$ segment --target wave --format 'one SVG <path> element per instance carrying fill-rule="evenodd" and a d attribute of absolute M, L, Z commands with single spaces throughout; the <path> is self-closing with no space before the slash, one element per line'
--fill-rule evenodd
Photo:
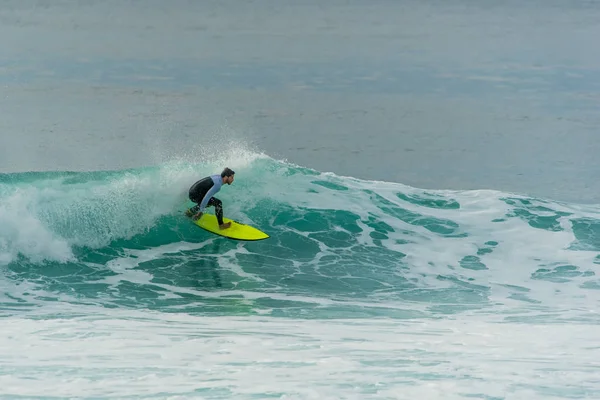
<path fill-rule="evenodd" d="M 75 172 L 38 172 L 0 175 L 0 265 L 4 265 L 7 305 L 16 297 L 29 304 L 43 296 L 11 286 L 15 282 L 35 282 L 38 290 L 58 292 L 106 305 L 181 310 L 199 309 L 190 299 L 202 298 L 202 311 L 227 308 L 231 312 L 279 312 L 316 315 L 334 305 L 339 316 L 347 312 L 382 313 L 412 316 L 434 311 L 444 313 L 490 306 L 501 299 L 501 304 L 526 304 L 529 310 L 552 305 L 577 310 L 600 285 L 594 270 L 600 262 L 600 209 L 596 206 L 582 206 L 488 190 L 458 191 L 424 190 L 396 183 L 369 181 L 319 172 L 249 151 L 207 163 L 175 162 L 158 166 L 118 171 Z M 235 243 L 200 230 L 181 214 L 189 204 L 186 194 L 190 185 L 205 175 L 218 172 L 226 165 L 236 169 L 236 183 L 221 190 L 226 216 L 258 227 L 272 236 L 262 243 Z"/>

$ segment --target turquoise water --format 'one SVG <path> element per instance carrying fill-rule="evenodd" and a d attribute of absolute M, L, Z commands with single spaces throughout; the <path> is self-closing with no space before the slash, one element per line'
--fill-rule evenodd
<path fill-rule="evenodd" d="M 502 398 L 518 396 L 579 398 L 600 395 L 594 372 L 597 352 L 600 246 L 600 209 L 493 191 L 431 191 L 393 183 L 360 180 L 312 170 L 250 152 L 240 152 L 226 162 L 238 172 L 235 184 L 220 191 L 227 216 L 263 229 L 272 238 L 258 242 L 232 242 L 199 229 L 183 216 L 187 189 L 198 177 L 216 171 L 221 165 L 181 162 L 123 171 L 22 173 L 4 174 L 0 176 L 0 259 L 2 263 L 0 310 L 7 329 L 2 339 L 2 390 L 5 396 L 43 396 L 35 387 L 22 386 L 28 378 L 60 396 L 176 398 L 313 398 L 403 397 L 407 393 L 437 397 L 449 387 L 456 397 Z"/>
<path fill-rule="evenodd" d="M 286 317 L 327 318 L 380 316 L 415 317 L 436 317 L 461 311 L 494 309 L 500 288 L 507 299 L 514 298 L 527 317 L 532 311 L 539 317 L 557 311 L 547 303 L 528 308 L 544 299 L 536 286 L 582 290 L 578 297 L 588 297 L 598 285 L 594 264 L 600 251 L 598 207 L 583 208 L 494 191 L 447 192 L 424 191 L 397 184 L 363 181 L 326 174 L 252 154 L 246 164 L 240 167 L 235 185 L 224 190 L 227 215 L 266 231 L 272 238 L 264 242 L 241 243 L 216 237 L 195 227 L 182 213 L 187 203 L 186 190 L 197 178 L 213 172 L 208 165 L 176 164 L 114 172 L 5 174 L 1 177 L 3 241 L 0 254 L 11 282 L 31 282 L 54 293 L 54 299 L 76 304 L 91 302 L 109 307 L 185 312 L 195 315 L 261 314 Z M 30 289 L 27 293 L 6 293 L 5 308 L 25 310 L 36 307 L 41 297 Z M 515 265 L 508 263 L 507 257 L 518 257 Z M 555 249 L 549 254 L 544 248 L 550 245 Z"/>

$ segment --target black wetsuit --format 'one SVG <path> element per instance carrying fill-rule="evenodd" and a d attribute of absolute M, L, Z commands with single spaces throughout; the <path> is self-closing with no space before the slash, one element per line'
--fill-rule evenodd
<path fill-rule="evenodd" d="M 215 212 L 219 225 L 223 225 L 223 215 L 222 202 L 213 196 L 213 195 L 219 191 L 222 185 L 222 179 L 220 175 L 214 175 L 202 179 L 193 184 L 189 191 L 189 199 L 197 204 L 189 210 L 194 215 L 199 211 L 203 212 L 205 207 L 215 206 Z"/>

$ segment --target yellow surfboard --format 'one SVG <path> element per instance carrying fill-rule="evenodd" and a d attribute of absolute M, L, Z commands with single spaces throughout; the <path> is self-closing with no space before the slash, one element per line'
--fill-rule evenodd
<path fill-rule="evenodd" d="M 221 236 L 237 240 L 253 241 L 266 239 L 270 237 L 265 233 L 252 226 L 246 225 L 227 218 L 223 218 L 224 223 L 231 222 L 231 226 L 226 229 L 220 229 L 215 215 L 204 213 L 199 219 L 193 222 L 198 226 L 208 231 Z"/>

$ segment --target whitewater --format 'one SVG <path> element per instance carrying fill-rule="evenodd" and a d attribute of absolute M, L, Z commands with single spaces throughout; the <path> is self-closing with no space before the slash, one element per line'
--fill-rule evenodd
<path fill-rule="evenodd" d="M 8 173 L 0 175 L 0 309 L 3 328 L 0 334 L 0 398 L 306 399 L 427 398 L 535 399 L 600 397 L 599 282 L 596 272 L 600 264 L 600 208 L 490 190 L 425 190 L 397 183 L 363 180 L 313 170 L 255 152 L 239 150 L 222 159 L 198 163 L 179 160 L 158 165 L 117 171 Z M 219 193 L 228 217 L 259 227 L 272 237 L 262 242 L 235 242 L 201 230 L 184 217 L 189 186 L 203 176 L 220 171 L 224 165 L 236 169 L 236 182 Z"/>

